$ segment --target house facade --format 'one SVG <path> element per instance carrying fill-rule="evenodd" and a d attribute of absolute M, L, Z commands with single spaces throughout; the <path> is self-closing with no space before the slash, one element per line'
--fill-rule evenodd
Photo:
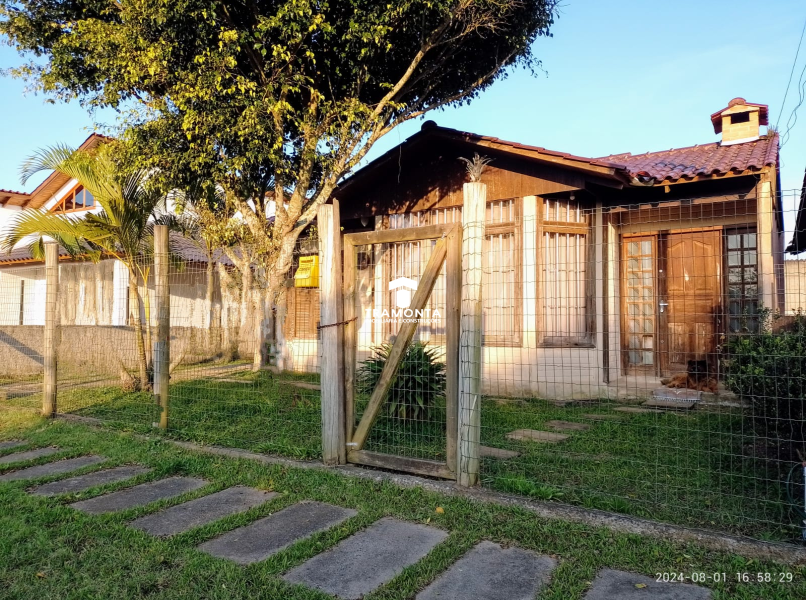
<path fill-rule="evenodd" d="M 658 386 L 660 378 L 688 370 L 689 361 L 704 361 L 710 373 L 720 375 L 720 350 L 730 336 L 754 331 L 760 308 L 784 309 L 783 213 L 779 195 L 778 137 L 761 129 L 767 124 L 767 106 L 736 98 L 710 117 L 718 142 L 643 154 L 618 154 L 592 159 L 441 127 L 428 121 L 419 132 L 351 176 L 337 191 L 344 233 L 461 221 L 466 159 L 478 154 L 492 160 L 481 177 L 488 191 L 484 251 L 482 384 L 486 394 L 579 398 L 640 395 Z M 372 317 L 395 303 L 387 282 L 403 276 L 416 281 L 427 259 L 431 242 L 403 243 L 367 248 L 359 254 L 357 269 L 358 360 L 394 334 L 394 327 Z M 310 312 L 316 303 L 294 301 L 315 291 L 291 289 L 282 346 L 316 339 L 314 327 L 301 334 L 297 322 L 319 320 Z M 444 344 L 438 323 L 419 327 L 419 338 L 436 345 Z M 432 303 L 444 303 L 444 286 L 437 282 Z"/>

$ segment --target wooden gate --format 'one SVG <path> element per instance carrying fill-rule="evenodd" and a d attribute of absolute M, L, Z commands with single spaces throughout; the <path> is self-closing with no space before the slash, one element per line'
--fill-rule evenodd
<path fill-rule="evenodd" d="M 359 233 L 345 234 L 342 239 L 344 262 L 343 284 L 344 354 L 345 384 L 346 457 L 348 462 L 449 479 L 456 479 L 459 389 L 459 340 L 462 274 L 462 229 L 459 223 Z M 372 428 L 381 413 L 402 360 L 422 321 L 415 316 L 425 310 L 442 269 L 445 264 L 445 338 L 445 461 L 369 451 L 364 448 Z M 360 421 L 355 425 L 356 403 L 356 379 L 358 344 L 357 327 L 357 271 L 360 248 L 381 244 L 388 245 L 436 240 L 424 269 L 420 273 L 413 296 L 408 304 L 405 316 L 400 325 L 376 387 L 372 391 Z"/>

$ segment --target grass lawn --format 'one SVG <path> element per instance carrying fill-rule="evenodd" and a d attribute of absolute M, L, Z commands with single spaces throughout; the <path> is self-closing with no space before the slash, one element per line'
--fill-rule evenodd
<path fill-rule="evenodd" d="M 25 600 L 97 598 L 214 599 L 260 598 L 307 600 L 327 598 L 320 593 L 284 583 L 278 576 L 386 515 L 445 529 L 450 535 L 424 559 L 366 598 L 370 600 L 409 599 L 481 539 L 516 545 L 556 557 L 560 563 L 540 600 L 580 600 L 599 569 L 609 567 L 650 575 L 665 572 L 728 573 L 727 583 L 711 584 L 715 600 L 793 600 L 806 597 L 806 567 L 788 567 L 681 544 L 541 518 L 521 508 L 491 505 L 414 489 L 402 489 L 390 484 L 342 477 L 334 473 L 294 469 L 184 451 L 157 437 L 147 442 L 124 432 L 98 430 L 61 421 L 46 422 L 26 411 L 0 410 L 0 439 L 23 438 L 35 446 L 58 445 L 70 456 L 95 453 L 108 457 L 113 464 L 141 463 L 154 469 L 140 481 L 180 474 L 201 477 L 211 482 L 206 489 L 144 508 L 94 518 L 68 508 L 66 503 L 132 484 L 114 484 L 77 495 L 44 498 L 27 495 L 24 482 L 0 483 L 0 597 Z M 196 551 L 195 545 L 303 499 L 312 499 L 357 509 L 358 515 L 335 528 L 297 543 L 267 560 L 244 568 Z M 142 514 L 236 484 L 277 491 L 282 494 L 268 504 L 166 540 L 156 539 L 126 526 L 126 522 Z M 737 583 L 735 572 L 793 573 L 793 583 Z"/>
<path fill-rule="evenodd" d="M 482 484 L 498 490 L 656 519 L 660 521 L 711 528 L 773 540 L 795 540 L 801 533 L 784 497 L 782 465 L 750 457 L 745 449 L 753 441 L 752 432 L 744 429 L 742 415 L 710 412 L 626 414 L 613 411 L 611 405 L 603 404 L 561 408 L 540 399 L 501 404 L 489 398 L 483 402 L 481 439 L 484 445 L 516 451 L 520 456 L 506 460 L 487 458 L 482 461 Z M 222 379 L 181 380 L 171 384 L 170 437 L 241 448 L 299 458 L 317 458 L 321 452 L 319 392 L 293 385 L 289 382 L 316 383 L 317 376 L 244 372 Z M 99 418 L 119 428 L 150 433 L 157 411 L 150 394 L 124 393 L 118 387 L 71 388 L 59 393 L 59 410 Z M 383 416 L 376 423 L 366 446 L 368 450 L 436 460 L 445 460 L 444 408 L 439 406 L 429 421 L 406 424 Z M 553 419 L 589 424 L 589 430 L 569 432 L 569 439 L 559 444 L 510 441 L 505 434 L 516 429 L 549 430 L 545 423 Z M 597 421 L 583 415 L 604 414 L 620 420 Z"/>

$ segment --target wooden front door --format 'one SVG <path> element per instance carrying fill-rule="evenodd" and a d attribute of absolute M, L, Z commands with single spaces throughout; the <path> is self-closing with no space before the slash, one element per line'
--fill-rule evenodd
<path fill-rule="evenodd" d="M 687 360 L 711 360 L 715 355 L 719 328 L 721 277 L 721 236 L 719 230 L 684 233 L 669 233 L 666 240 L 666 298 L 661 297 L 658 308 L 660 313 L 667 312 L 665 320 L 668 333 L 668 357 L 662 357 L 663 370 L 670 374 L 686 371 Z"/>

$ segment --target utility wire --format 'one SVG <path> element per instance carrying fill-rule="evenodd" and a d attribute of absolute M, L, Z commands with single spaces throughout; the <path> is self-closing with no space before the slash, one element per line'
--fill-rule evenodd
<path fill-rule="evenodd" d="M 801 32 L 800 39 L 797 48 L 796 53 L 790 73 L 789 79 L 786 88 L 785 92 L 779 112 L 778 119 L 776 123 L 776 131 L 777 129 L 781 118 L 792 79 L 797 62 L 797 61 L 806 29 L 806 19 L 804 25 Z"/>

